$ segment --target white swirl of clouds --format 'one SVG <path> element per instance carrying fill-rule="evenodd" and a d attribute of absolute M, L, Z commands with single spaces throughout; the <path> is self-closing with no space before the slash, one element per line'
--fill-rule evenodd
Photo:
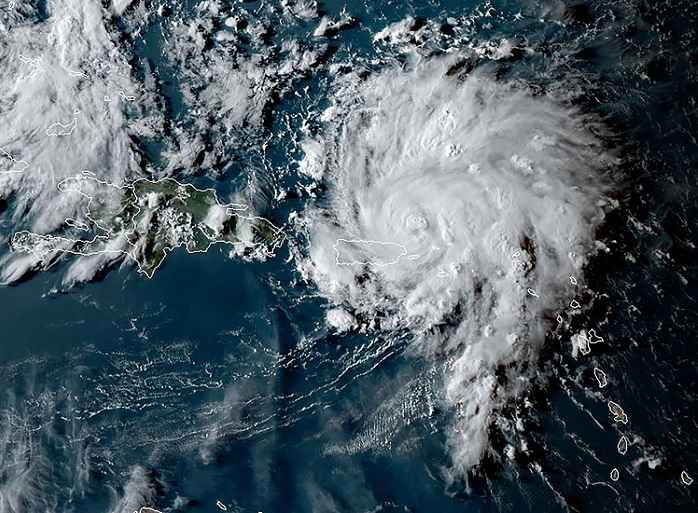
<path fill-rule="evenodd" d="M 585 262 L 594 249 L 594 236 L 608 205 L 606 171 L 615 162 L 592 131 L 593 120 L 547 96 L 536 96 L 524 85 L 503 84 L 477 72 L 465 77 L 447 73 L 454 60 L 434 60 L 420 63 L 410 71 L 390 70 L 362 80 L 346 80 L 323 118 L 328 124 L 323 136 L 303 144 L 307 152 L 300 171 L 325 180 L 329 189 L 322 202 L 306 211 L 305 221 L 310 243 L 307 258 L 299 261 L 302 272 L 316 282 L 322 294 L 369 326 L 380 311 L 380 329 L 408 329 L 415 334 L 415 348 L 431 358 L 446 358 L 445 395 L 455 418 L 448 438 L 454 472 L 461 475 L 479 463 L 488 446 L 488 426 L 497 409 L 520 390 L 526 379 L 521 368 L 535 359 L 547 329 L 544 313 L 563 305 L 569 274 L 580 276 Z M 505 368 L 504 379 L 494 373 Z"/>

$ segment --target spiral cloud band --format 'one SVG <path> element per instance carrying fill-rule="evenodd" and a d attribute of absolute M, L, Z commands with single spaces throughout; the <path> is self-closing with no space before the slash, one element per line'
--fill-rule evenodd
<path fill-rule="evenodd" d="M 467 472 L 480 462 L 488 444 L 488 427 L 497 408 L 519 391 L 527 379 L 522 368 L 535 359 L 547 329 L 544 313 L 559 307 L 569 292 L 569 275 L 580 276 L 586 258 L 594 248 L 594 233 L 604 217 L 606 184 L 604 172 L 613 161 L 591 129 L 591 119 L 547 96 L 534 94 L 524 85 L 503 83 L 477 72 L 465 75 L 454 71 L 454 60 L 434 60 L 416 65 L 410 71 L 392 70 L 343 84 L 326 114 L 327 126 L 322 137 L 308 141 L 301 170 L 328 183 L 326 198 L 306 213 L 311 249 L 301 268 L 333 303 L 365 326 L 383 330 L 409 330 L 415 334 L 415 348 L 428 357 L 446 361 L 445 395 L 455 419 L 448 439 L 455 471 Z"/>

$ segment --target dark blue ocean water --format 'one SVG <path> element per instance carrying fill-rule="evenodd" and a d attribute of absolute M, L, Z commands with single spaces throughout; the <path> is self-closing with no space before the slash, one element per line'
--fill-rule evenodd
<path fill-rule="evenodd" d="M 65 263 L 15 286 L 0 288 L 0 494 L 28 493 L 16 503 L 0 500 L 0 512 L 128 511 L 146 505 L 165 511 L 213 512 L 219 500 L 230 511 L 276 513 L 333 512 L 563 512 L 696 512 L 696 485 L 686 487 L 678 480 L 682 469 L 697 478 L 696 371 L 695 339 L 698 332 L 696 242 L 697 91 L 696 8 L 690 0 L 654 2 L 491 2 L 503 16 L 475 20 L 477 38 L 507 37 L 537 50 L 530 55 L 492 64 L 501 78 L 524 79 L 545 89 L 565 75 L 583 90 L 576 100 L 582 109 L 604 116 L 617 135 L 609 143 L 624 155 L 615 196 L 619 203 L 599 237 L 609 249 L 590 264 L 584 312 L 568 332 L 551 333 L 540 362 L 542 381 L 533 394 L 536 414 L 524 420 L 531 447 L 531 460 L 502 464 L 490 460 L 471 478 L 453 483 L 443 478 L 448 459 L 443 432 L 450 415 L 430 400 L 439 386 L 434 370 L 408 352 L 409 340 L 374 334 L 337 336 L 324 327 L 325 302 L 295 274 L 286 247 L 270 261 L 253 263 L 232 259 L 219 247 L 198 256 L 175 250 L 152 280 L 143 279 L 131 268 L 111 270 L 101 280 L 68 290 L 59 286 Z M 361 23 L 331 40 L 336 60 L 352 52 L 372 59 L 371 34 L 409 14 L 430 19 L 467 15 L 488 5 L 468 2 L 332 2 L 322 2 L 322 9 L 335 17 L 343 7 Z M 240 187 L 252 166 L 271 187 L 290 188 L 301 181 L 290 162 L 300 151 L 282 136 L 263 155 L 249 150 L 214 180 L 205 168 L 186 178 L 227 193 Z M 301 127 L 295 114 L 325 102 L 330 80 L 321 73 L 297 80 L 293 87 L 300 95 L 285 94 L 276 100 L 266 131 L 285 134 Z M 174 68 L 160 59 L 158 49 L 164 42 L 156 19 L 134 47 L 134 62 L 148 58 L 160 75 L 169 116 L 186 119 Z M 582 325 L 596 326 L 606 340 L 588 359 L 570 358 L 569 334 Z M 267 203 L 265 215 L 282 225 L 290 211 L 302 209 L 304 200 L 292 197 Z M 616 426 L 606 411 L 608 399 L 623 405 L 629 424 Z M 594 385 L 593 366 L 607 370 L 610 385 L 600 392 Z M 632 441 L 627 455 L 615 451 L 622 433 Z M 273 36 L 276 42 L 293 35 L 280 26 Z M 511 24 L 511 15 L 523 12 L 524 22 Z M 617 483 L 608 478 L 612 467 L 620 471 Z M 157 164 L 159 149 L 154 145 L 150 157 Z M 5 213 L 3 232 L 13 230 Z M 502 450 L 493 432 L 493 451 Z M 253 12 L 259 2 L 244 3 Z"/>

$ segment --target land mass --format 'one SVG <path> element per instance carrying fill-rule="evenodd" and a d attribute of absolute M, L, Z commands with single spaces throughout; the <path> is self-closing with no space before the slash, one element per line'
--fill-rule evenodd
<path fill-rule="evenodd" d="M 63 253 L 82 256 L 113 255 L 115 259 L 121 256 L 133 260 L 141 273 L 150 279 L 172 249 L 183 247 L 190 253 L 205 252 L 214 244 L 227 244 L 235 247 L 236 252 L 244 256 L 269 256 L 283 243 L 283 232 L 266 218 L 246 214 L 247 207 L 241 204 L 220 202 L 214 189 L 203 189 L 168 178 L 155 181 L 141 178 L 129 185 L 116 185 L 99 179 L 88 171 L 58 183 L 58 189 L 65 194 L 80 194 L 87 204 L 80 219 L 65 219 L 66 235 L 39 234 L 29 231 L 21 231 L 14 234 L 11 243 L 13 251 L 36 254 L 44 263 Z"/>

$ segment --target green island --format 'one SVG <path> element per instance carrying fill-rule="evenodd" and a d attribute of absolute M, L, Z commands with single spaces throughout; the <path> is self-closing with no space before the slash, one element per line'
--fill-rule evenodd
<path fill-rule="evenodd" d="M 213 244 L 225 244 L 233 246 L 235 254 L 249 258 L 270 256 L 283 242 L 283 232 L 267 219 L 248 214 L 246 205 L 220 202 L 214 189 L 203 189 L 168 178 L 155 181 L 142 179 L 125 186 L 119 186 L 98 179 L 89 172 L 64 180 L 57 186 L 64 194 L 80 194 L 86 202 L 81 220 L 66 219 L 66 235 L 38 234 L 26 231 L 15 233 L 11 244 L 14 251 L 38 255 L 40 261 L 46 263 L 61 253 L 89 256 L 104 254 L 122 255 L 133 260 L 141 273 L 151 278 L 171 250 L 181 247 L 192 253 L 207 251 Z"/>

